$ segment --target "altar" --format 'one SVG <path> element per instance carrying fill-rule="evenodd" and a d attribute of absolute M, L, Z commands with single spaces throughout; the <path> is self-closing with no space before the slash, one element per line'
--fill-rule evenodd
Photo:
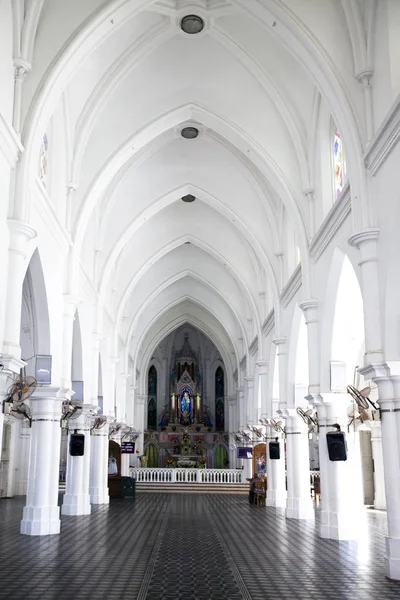
<path fill-rule="evenodd" d="M 207 398 L 203 396 L 204 386 L 201 369 L 201 358 L 198 351 L 194 350 L 189 342 L 189 334 L 185 332 L 183 338 L 183 344 L 180 350 L 173 350 L 167 380 L 168 391 L 167 400 L 157 418 L 157 375 L 153 367 L 149 370 L 148 428 L 144 436 L 144 447 L 148 465 L 141 466 L 176 468 L 210 468 L 214 466 L 216 450 L 218 458 L 216 462 L 220 468 L 228 468 L 228 436 L 224 430 L 224 404 L 223 373 L 221 367 L 216 378 L 218 384 L 212 394 L 213 411 L 217 416 L 217 427 L 215 427 Z M 216 398 L 218 394 L 219 400 L 218 413 L 216 409 Z M 149 406 L 152 401 L 153 405 L 152 413 Z"/>

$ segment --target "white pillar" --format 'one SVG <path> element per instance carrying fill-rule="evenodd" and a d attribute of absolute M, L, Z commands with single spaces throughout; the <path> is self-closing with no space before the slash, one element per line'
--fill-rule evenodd
<path fill-rule="evenodd" d="M 360 528 L 359 518 L 363 509 L 361 473 L 361 462 L 358 436 L 350 436 L 347 432 L 347 410 L 349 402 L 349 396 L 344 393 L 325 393 L 320 395 L 324 404 L 318 407 L 319 439 L 321 486 L 321 537 L 339 540 L 350 540 L 358 537 Z M 347 443 L 347 461 L 331 461 L 329 458 L 326 433 L 337 431 L 333 424 L 340 424 L 342 430 L 345 434 Z"/>
<path fill-rule="evenodd" d="M 267 438 L 266 448 L 267 460 L 266 471 L 267 469 L 267 490 L 266 505 L 276 507 L 285 507 L 287 494 L 286 489 L 285 460 L 285 455 L 284 440 L 281 433 L 275 431 L 271 426 L 270 432 Z M 270 459 L 269 452 L 269 442 L 277 440 L 280 443 L 280 459 Z"/>
<path fill-rule="evenodd" d="M 259 383 L 261 399 L 261 418 L 266 418 L 270 412 L 268 409 L 268 361 L 259 361 L 255 364 L 259 367 Z"/>
<path fill-rule="evenodd" d="M 3 402 L 12 383 L 15 375 L 20 373 L 20 370 L 26 363 L 11 356 L 2 355 L 0 359 L 0 363 L 3 367 L 0 371 L 0 460 L 1 460 L 3 428 L 4 423 Z"/>
<path fill-rule="evenodd" d="M 257 423 L 256 414 L 254 400 L 254 377 L 245 377 L 246 385 L 246 412 L 245 427 L 247 424 L 256 425 Z"/>
<path fill-rule="evenodd" d="M 310 485 L 308 426 L 304 422 L 297 414 L 295 408 L 286 410 L 286 441 L 287 463 L 287 490 L 286 513 L 286 518 L 303 519 L 310 519 L 314 518 L 314 512 L 311 498 Z"/>
<path fill-rule="evenodd" d="M 92 332 L 92 355 L 91 359 L 92 365 L 92 376 L 90 384 L 90 404 L 97 406 L 98 404 L 98 399 L 99 391 L 98 387 L 99 373 L 99 358 L 100 346 L 101 342 L 104 338 L 103 334 L 96 332 Z"/>
<path fill-rule="evenodd" d="M 400 576 L 400 460 L 400 384 L 400 375 L 373 377 L 379 388 L 379 401 L 381 417 L 383 455 L 388 525 L 388 535 L 386 539 L 386 548 L 385 565 L 387 577 L 399 580 Z M 375 373 L 379 372 L 375 365 Z"/>
<path fill-rule="evenodd" d="M 60 518 L 58 503 L 58 488 L 61 430 L 60 423 L 64 390 L 50 387 L 42 387 L 34 392 L 29 401 L 31 409 L 32 423 L 28 472 L 28 483 L 26 505 L 23 510 L 23 517 L 20 530 L 22 534 L 31 535 L 39 535 L 58 534 L 60 530 Z"/>
<path fill-rule="evenodd" d="M 382 363 L 383 359 L 381 327 L 380 302 L 379 296 L 380 290 L 378 272 L 377 244 L 379 233 L 379 229 L 368 229 L 349 237 L 349 244 L 360 249 L 360 260 L 359 265 L 361 273 L 361 282 L 364 312 L 365 346 L 364 364 L 375 363 Z"/>
<path fill-rule="evenodd" d="M 64 294 L 63 326 L 63 365 L 62 372 L 64 376 L 63 381 L 62 379 L 63 385 L 67 389 L 71 387 L 72 350 L 73 338 L 73 324 L 75 319 L 76 309 L 80 302 L 80 300 L 75 296 L 71 294 Z"/>
<path fill-rule="evenodd" d="M 91 504 L 109 504 L 108 481 L 108 451 L 109 445 L 108 432 L 109 428 L 107 424 L 99 430 L 94 429 L 92 433 L 91 442 L 90 463 L 89 488 L 90 500 Z"/>
<path fill-rule="evenodd" d="M 287 402 L 287 365 L 286 342 L 286 337 L 279 337 L 272 340 L 274 344 L 278 346 L 278 353 L 277 351 L 279 374 L 279 408 L 283 410 L 286 408 Z"/>
<path fill-rule="evenodd" d="M 237 421 L 236 417 L 237 405 L 237 401 L 236 397 L 228 397 L 228 408 L 229 430 L 230 438 L 233 433 L 237 431 Z M 230 439 L 229 448 L 229 464 L 231 469 L 236 468 L 237 455 L 236 454 L 236 447 Z"/>
<path fill-rule="evenodd" d="M 317 314 L 318 306 L 318 302 L 313 299 L 312 300 L 308 300 L 300 304 L 300 308 L 302 309 L 307 327 L 307 340 L 308 348 L 309 370 L 309 386 L 308 391 L 309 395 L 319 394 L 320 388 L 319 367 L 320 363 L 319 350 L 320 346 L 319 339 L 318 316 Z"/>
<path fill-rule="evenodd" d="M 238 386 L 237 391 L 237 401 L 238 423 L 238 427 L 239 431 L 243 430 L 245 426 L 245 421 L 246 413 L 245 415 L 244 393 L 244 389 Z"/>
<path fill-rule="evenodd" d="M 380 510 L 386 510 L 385 478 L 384 473 L 383 452 L 382 445 L 382 430 L 380 421 L 371 421 L 371 433 L 372 453 L 374 468 L 374 508 Z"/>
<path fill-rule="evenodd" d="M 136 429 L 140 431 L 139 436 L 136 441 L 136 451 L 139 450 L 137 453 L 137 457 L 143 455 L 144 451 L 144 435 L 145 413 L 145 408 L 147 408 L 146 397 L 147 396 L 135 394 L 135 425 Z"/>
<path fill-rule="evenodd" d="M 123 454 L 125 453 L 121 454 L 121 476 L 126 477 L 130 476 L 130 455 L 128 454 Z"/>
<path fill-rule="evenodd" d="M 66 481 L 66 492 L 63 499 L 63 503 L 61 511 L 63 515 L 83 515 L 90 514 L 91 510 L 89 490 L 90 456 L 91 443 L 90 426 L 91 415 L 94 409 L 93 405 L 84 405 L 83 411 L 77 419 L 69 421 L 68 426 L 69 431 L 68 442 L 67 460 Z M 84 435 L 84 456 L 70 456 L 69 447 L 72 432 Z"/>
<path fill-rule="evenodd" d="M 20 221 L 9 219 L 8 224 L 10 231 L 9 254 L 8 253 L 7 290 L 6 303 L 4 313 L 5 317 L 4 322 L 3 349 L 3 354 L 20 358 L 21 354 L 21 350 L 19 345 L 20 335 L 21 314 L 23 281 L 26 270 L 26 259 L 28 252 L 28 242 L 35 237 L 36 233 L 31 227 Z"/>

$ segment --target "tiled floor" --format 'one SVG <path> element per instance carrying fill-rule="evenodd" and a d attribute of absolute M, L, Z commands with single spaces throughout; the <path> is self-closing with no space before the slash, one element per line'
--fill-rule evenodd
<path fill-rule="evenodd" d="M 146 600 L 298 600 L 312 598 L 316 600 L 400 600 L 400 583 L 389 581 L 384 577 L 383 558 L 386 515 L 378 513 L 368 513 L 360 542 L 338 542 L 322 540 L 317 536 L 314 524 L 285 520 L 282 510 L 248 505 L 246 496 L 139 493 L 135 499 L 113 500 L 109 507 L 94 507 L 90 517 L 62 517 L 62 532 L 60 536 L 30 537 L 18 535 L 24 499 L 0 500 L 0 599 L 48 600 L 113 599 Z"/>

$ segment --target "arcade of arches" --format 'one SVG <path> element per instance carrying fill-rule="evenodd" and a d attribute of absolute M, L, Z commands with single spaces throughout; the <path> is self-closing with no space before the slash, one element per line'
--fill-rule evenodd
<path fill-rule="evenodd" d="M 30 419 L 3 406 L 0 417 L 1 452 L 0 497 L 27 495 L 20 528 L 23 535 L 60 534 L 59 471 L 66 473 L 62 515 L 89 515 L 93 504 L 109 503 L 107 479 L 108 435 L 118 444 L 124 431 L 136 438 L 134 455 L 122 455 L 121 469 L 127 476 L 133 467 L 172 468 L 182 461 L 196 468 L 241 470 L 250 478 L 253 461 L 238 457 L 238 448 L 278 438 L 281 459 L 266 459 L 267 507 L 285 510 L 286 519 L 313 519 L 315 510 L 310 495 L 310 468 L 321 472 L 320 537 L 344 541 L 358 536 L 357 518 L 363 503 L 387 511 L 386 576 L 400 580 L 400 255 L 398 174 L 400 162 L 400 5 L 398 0 L 189 0 L 0 0 L 0 276 L 1 398 L 22 372 L 40 381 L 27 403 Z M 326 437 L 339 425 L 347 438 L 347 461 L 330 461 Z M 66 430 L 84 435 L 85 455 L 71 457 Z M 372 389 L 365 407 L 358 406 L 346 390 L 348 385 Z M 76 398 L 84 406 L 60 428 L 61 414 Z"/>

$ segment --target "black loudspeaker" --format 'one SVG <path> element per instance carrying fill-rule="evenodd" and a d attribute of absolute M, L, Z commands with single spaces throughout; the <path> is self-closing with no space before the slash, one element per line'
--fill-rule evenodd
<path fill-rule="evenodd" d="M 326 437 L 327 439 L 329 458 L 332 461 L 347 461 L 347 446 L 345 436 L 343 432 L 328 432 Z"/>
<path fill-rule="evenodd" d="M 69 449 L 71 457 L 72 456 L 83 456 L 84 454 L 85 436 L 82 434 L 71 434 L 70 439 L 70 445 Z"/>
<path fill-rule="evenodd" d="M 270 459 L 280 459 L 280 443 L 275 441 L 276 442 L 269 442 L 269 455 Z"/>

